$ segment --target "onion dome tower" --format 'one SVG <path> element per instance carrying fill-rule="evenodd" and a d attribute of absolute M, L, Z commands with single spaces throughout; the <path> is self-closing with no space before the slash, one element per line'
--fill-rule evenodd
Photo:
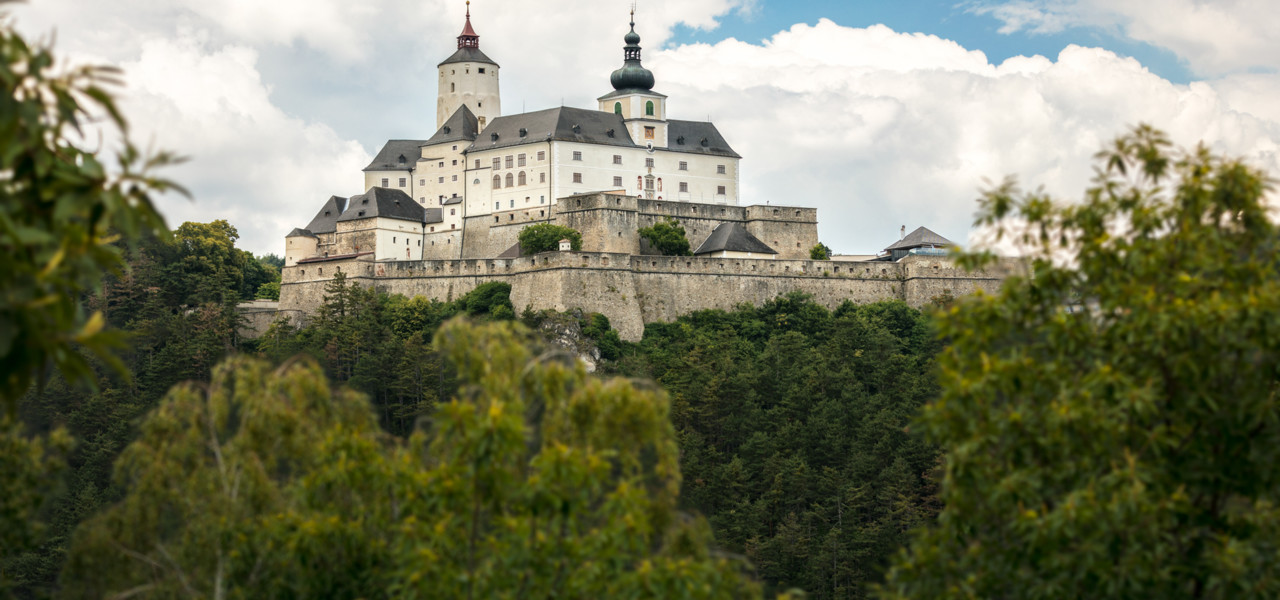
<path fill-rule="evenodd" d="M 638 144 L 654 147 L 667 147 L 666 96 L 653 91 L 655 80 L 653 73 L 641 64 L 641 36 L 635 31 L 634 8 L 631 14 L 630 30 L 624 37 L 624 65 L 611 73 L 610 82 L 614 91 L 598 99 L 600 110 L 621 115 L 632 137 Z"/>
<path fill-rule="evenodd" d="M 479 38 L 470 21 L 470 1 L 468 0 L 465 24 L 461 33 L 457 38 L 457 51 L 439 65 L 437 116 L 437 130 L 461 107 L 466 106 L 477 116 L 479 130 L 483 128 L 495 118 L 501 115 L 499 79 L 499 65 L 484 54 L 479 48 Z"/>

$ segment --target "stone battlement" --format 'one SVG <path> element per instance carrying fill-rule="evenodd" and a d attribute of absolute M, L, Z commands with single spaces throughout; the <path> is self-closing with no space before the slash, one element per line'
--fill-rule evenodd
<path fill-rule="evenodd" d="M 577 308 L 606 315 L 624 339 L 639 340 L 646 322 L 671 321 L 683 314 L 702 309 L 730 309 L 741 303 L 759 304 L 794 290 L 811 294 L 817 302 L 833 309 L 846 299 L 859 303 L 897 299 L 919 308 L 939 296 L 959 296 L 979 290 L 993 292 L 1018 264 L 1007 260 L 989 272 L 969 273 L 959 269 L 945 257 L 913 256 L 900 261 L 839 262 L 827 261 L 651 256 L 604 252 L 550 252 L 521 258 L 400 261 L 375 262 L 366 257 L 345 258 L 284 268 L 280 310 L 312 314 L 323 300 L 324 286 L 340 271 L 354 281 L 393 293 L 450 301 L 489 281 L 503 281 L 512 285 L 512 301 L 517 310 L 525 308 L 563 310 Z"/>

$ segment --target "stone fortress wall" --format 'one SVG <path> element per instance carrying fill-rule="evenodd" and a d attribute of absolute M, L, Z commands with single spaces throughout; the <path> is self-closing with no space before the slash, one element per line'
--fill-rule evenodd
<path fill-rule="evenodd" d="M 990 272 L 969 273 L 958 269 L 945 257 L 913 256 L 897 262 L 858 262 L 645 256 L 614 252 L 550 252 L 522 258 L 374 262 L 362 257 L 285 268 L 279 309 L 283 315 L 312 314 L 323 300 L 325 286 L 339 270 L 351 280 L 392 293 L 450 301 L 489 281 L 510 283 L 514 308 L 567 310 L 577 308 L 606 315 L 624 340 L 640 340 L 645 322 L 673 321 L 679 316 L 699 309 L 731 309 L 742 302 L 757 305 L 792 291 L 812 294 L 816 302 L 833 309 L 847 299 L 860 304 L 896 298 L 918 308 L 943 295 L 961 296 L 981 289 L 993 293 L 1015 265 L 1007 262 Z"/>

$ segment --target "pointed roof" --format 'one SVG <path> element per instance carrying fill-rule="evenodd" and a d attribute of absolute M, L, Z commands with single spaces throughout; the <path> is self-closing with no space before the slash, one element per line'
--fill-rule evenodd
<path fill-rule="evenodd" d="M 421 145 L 427 146 L 458 141 L 472 142 L 476 139 L 479 131 L 478 119 L 465 103 L 450 116 L 436 133 Z"/>
<path fill-rule="evenodd" d="M 377 217 L 405 220 L 417 223 L 439 222 L 439 211 L 437 207 L 435 221 L 431 220 L 427 210 L 401 190 L 378 187 L 373 187 L 366 192 L 350 198 L 347 208 L 336 221 L 342 222 Z"/>
<path fill-rule="evenodd" d="M 420 147 L 426 143 L 422 140 L 388 140 L 373 160 L 363 171 L 386 171 L 397 170 L 406 171 L 413 170 L 421 156 Z"/>
<path fill-rule="evenodd" d="M 479 48 L 479 36 L 471 25 L 469 7 L 470 3 L 468 0 L 465 24 L 461 34 L 457 38 L 457 52 L 441 63 L 437 66 L 456 63 L 471 62 L 491 64 L 498 66 L 495 62 L 488 58 Z"/>
<path fill-rule="evenodd" d="M 914 248 L 927 247 L 947 247 L 954 246 L 954 243 L 925 227 L 921 226 L 897 242 L 887 247 L 885 251 L 900 250 L 906 250 Z"/>
<path fill-rule="evenodd" d="M 348 199 L 343 197 L 335 196 L 331 196 L 325 203 L 321 209 L 307 226 L 305 230 L 313 234 L 326 233 L 331 233 L 336 231 L 336 222 L 346 208 L 348 203 Z"/>
<path fill-rule="evenodd" d="M 635 32 L 634 12 L 633 8 L 630 25 L 631 29 L 624 37 L 624 66 L 610 74 L 610 81 L 615 90 L 629 92 L 650 92 L 656 83 L 653 73 L 642 66 L 641 61 L 642 48 L 639 44 L 642 38 Z"/>
<path fill-rule="evenodd" d="M 699 255 L 722 251 L 739 252 L 746 252 L 762 254 L 777 254 L 777 252 L 754 236 L 738 223 L 734 222 L 726 222 L 717 226 L 706 240 L 694 251 L 694 255 Z"/>

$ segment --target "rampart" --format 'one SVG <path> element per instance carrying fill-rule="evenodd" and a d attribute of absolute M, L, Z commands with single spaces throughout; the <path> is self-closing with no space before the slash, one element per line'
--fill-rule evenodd
<path fill-rule="evenodd" d="M 912 256 L 897 262 L 850 262 L 650 256 L 641 256 L 628 252 L 553 252 L 518 258 L 372 262 L 368 256 L 312 263 L 284 268 L 279 310 L 311 314 L 323 302 L 324 286 L 340 270 L 350 279 L 392 293 L 451 301 L 489 281 L 505 281 L 512 286 L 511 301 L 518 311 L 524 308 L 564 310 L 577 308 L 606 315 L 625 340 L 639 340 L 646 322 L 671 321 L 683 314 L 702 309 L 731 309 L 741 303 L 759 304 L 795 290 L 813 295 L 816 302 L 832 309 L 847 299 L 860 304 L 896 298 L 918 308 L 943 295 L 961 296 L 980 289 L 993 292 L 1017 265 L 1008 261 L 989 272 L 969 273 L 959 269 L 944 257 Z"/>

